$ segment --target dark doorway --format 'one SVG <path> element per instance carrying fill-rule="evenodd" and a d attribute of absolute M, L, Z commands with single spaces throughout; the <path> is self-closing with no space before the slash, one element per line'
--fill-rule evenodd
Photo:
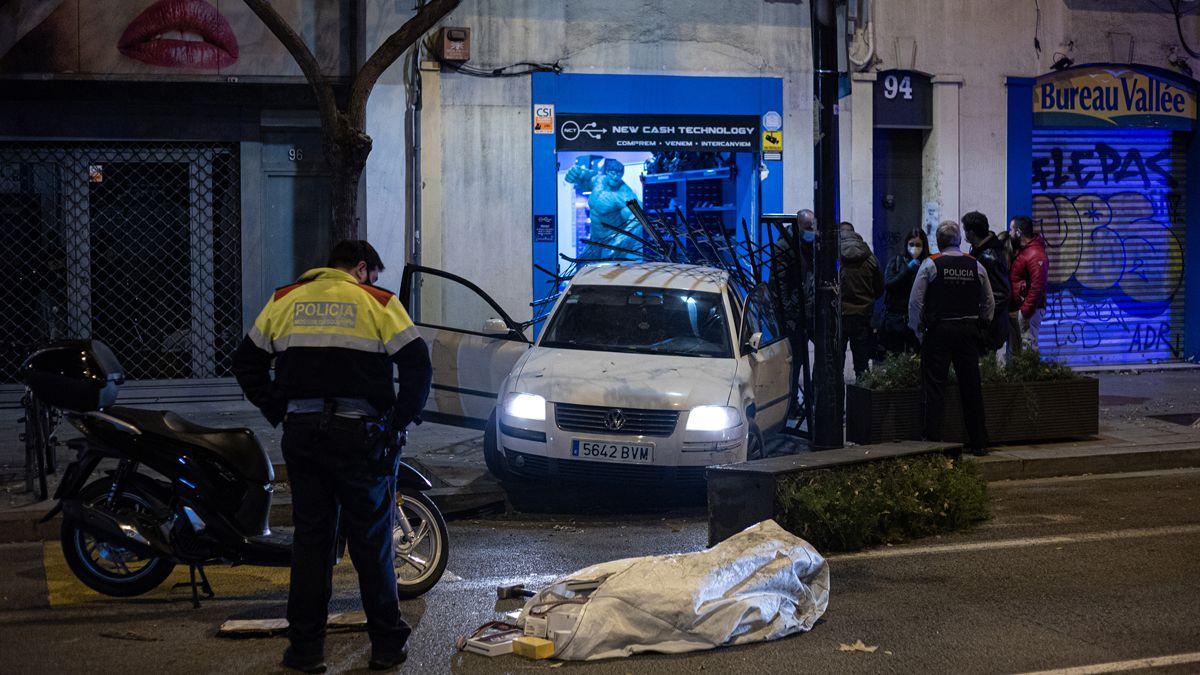
<path fill-rule="evenodd" d="M 873 207 L 873 249 L 882 266 L 904 250 L 904 236 L 911 230 L 922 226 L 922 153 L 927 132 L 919 129 L 898 129 L 876 128 L 874 132 Z"/>

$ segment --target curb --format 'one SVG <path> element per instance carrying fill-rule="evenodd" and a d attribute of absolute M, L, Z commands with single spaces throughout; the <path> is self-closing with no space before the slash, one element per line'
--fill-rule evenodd
<path fill-rule="evenodd" d="M 1032 457 L 999 451 L 978 461 L 984 477 L 988 482 L 1094 474 L 1122 473 L 1200 467 L 1200 446 L 1193 444 L 1179 444 L 1160 449 L 1125 452 L 1093 453 L 1069 456 L 1049 457 Z"/>

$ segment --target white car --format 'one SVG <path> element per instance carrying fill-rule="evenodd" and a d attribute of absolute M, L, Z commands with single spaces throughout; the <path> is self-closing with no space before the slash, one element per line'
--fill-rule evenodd
<path fill-rule="evenodd" d="M 705 466 L 760 457 L 766 437 L 782 428 L 794 393 L 790 350 L 758 293 L 742 298 L 726 272 L 711 268 L 663 263 L 618 262 L 588 266 L 578 272 L 555 303 L 535 343 L 480 289 L 464 279 L 433 269 L 409 266 L 401 293 L 430 348 L 434 369 L 433 389 L 424 415 L 429 420 L 485 427 L 485 455 L 490 469 L 497 475 L 631 481 L 702 483 Z"/>

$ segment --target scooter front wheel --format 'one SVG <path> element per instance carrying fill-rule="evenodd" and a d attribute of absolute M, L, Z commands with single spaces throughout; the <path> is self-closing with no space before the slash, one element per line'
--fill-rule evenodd
<path fill-rule="evenodd" d="M 446 568 L 449 555 L 449 543 L 447 526 L 438 508 L 430 498 L 420 491 L 409 488 L 400 488 L 397 492 L 397 520 L 393 533 L 393 543 L 398 594 L 401 599 L 413 599 L 426 593 L 440 580 Z"/>

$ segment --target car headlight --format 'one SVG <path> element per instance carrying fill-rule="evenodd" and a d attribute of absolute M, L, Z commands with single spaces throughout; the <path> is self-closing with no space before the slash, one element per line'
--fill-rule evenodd
<path fill-rule="evenodd" d="M 539 395 L 524 393 L 512 393 L 507 395 L 504 405 L 504 412 L 509 416 L 515 418 L 536 421 L 544 421 L 546 417 L 546 399 Z"/>
<path fill-rule="evenodd" d="M 736 426 L 741 423 L 741 418 L 737 409 L 732 407 L 707 405 L 693 408 L 688 417 L 686 431 L 722 431 Z"/>

